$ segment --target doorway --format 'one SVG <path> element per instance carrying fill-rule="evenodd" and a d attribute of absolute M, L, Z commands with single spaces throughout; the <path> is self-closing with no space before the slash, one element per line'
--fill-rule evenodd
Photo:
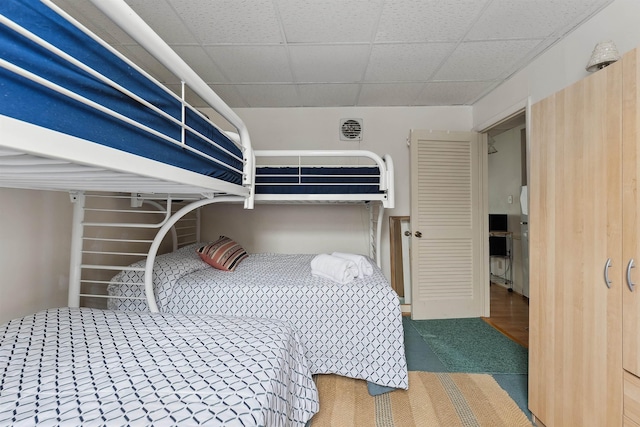
<path fill-rule="evenodd" d="M 491 282 L 512 290 L 521 295 L 528 296 L 528 234 L 526 132 L 525 112 L 522 112 L 486 131 L 488 139 L 488 198 L 490 245 L 490 264 Z"/>
<path fill-rule="evenodd" d="M 487 160 L 487 192 L 489 220 L 489 267 L 491 304 L 490 317 L 487 321 L 508 335 L 520 337 L 519 342 L 528 341 L 528 312 L 529 274 L 528 210 L 526 112 L 521 111 L 485 131 L 488 141 Z"/>

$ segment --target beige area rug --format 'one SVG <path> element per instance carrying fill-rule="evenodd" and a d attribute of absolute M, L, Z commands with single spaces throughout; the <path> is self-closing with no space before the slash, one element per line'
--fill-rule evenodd
<path fill-rule="evenodd" d="M 529 426 L 533 425 L 518 406 L 489 374 L 439 373 L 409 371 L 409 390 L 398 390 L 375 397 L 368 395 L 366 382 L 334 375 L 318 375 L 315 380 L 319 390 L 320 410 L 311 420 L 310 427 L 340 427 L 344 426 L 385 427 L 443 426 L 448 427 L 465 426 L 510 427 Z"/>

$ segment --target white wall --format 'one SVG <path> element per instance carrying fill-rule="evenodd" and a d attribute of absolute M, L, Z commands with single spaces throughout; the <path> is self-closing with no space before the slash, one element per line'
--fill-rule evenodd
<path fill-rule="evenodd" d="M 68 193 L 32 191 L 28 190 L 0 189 L 0 324 L 14 318 L 30 314 L 43 309 L 67 305 L 67 298 L 72 215 L 72 206 Z"/>
<path fill-rule="evenodd" d="M 253 146 L 257 149 L 360 149 L 372 151 L 380 155 L 390 154 L 394 160 L 395 170 L 396 208 L 385 213 L 382 252 L 383 267 L 386 277 L 390 277 L 389 256 L 388 215 L 410 215 L 410 199 L 409 148 L 407 141 L 410 129 L 423 129 L 465 131 L 471 130 L 471 107 L 372 107 L 346 108 L 299 108 L 241 109 L 235 110 L 246 123 L 251 135 Z M 238 206 L 212 206 L 207 208 L 203 217 L 203 237 L 214 238 L 219 234 L 226 234 L 237 239 L 251 251 L 294 252 L 318 253 L 336 250 L 367 253 L 368 214 L 361 207 L 327 206 L 257 205 L 253 212 L 245 212 Z M 340 141 L 338 131 L 340 118 L 363 118 L 363 139 L 361 143 Z"/>
<path fill-rule="evenodd" d="M 520 227 L 521 211 L 520 206 L 521 172 L 521 131 L 525 126 L 520 126 L 495 136 L 493 145 L 498 151 L 488 156 L 488 187 L 489 195 L 488 199 L 489 213 L 508 214 L 508 230 L 513 232 L 513 256 L 512 275 L 514 291 L 523 294 L 522 257 L 521 252 Z M 491 260 L 491 273 L 504 276 L 506 264 L 495 258 Z M 508 202 L 511 195 L 511 203 Z"/>
<path fill-rule="evenodd" d="M 594 47 L 599 41 L 613 40 L 621 54 L 631 50 L 640 44 L 640 26 L 638 22 L 640 15 L 640 0 L 615 0 L 611 4 L 536 59 L 529 65 L 475 104 L 473 108 L 473 119 L 474 129 L 481 130 L 502 119 L 511 112 L 524 106 L 528 98 L 534 103 L 583 78 L 589 74 L 585 69 Z"/>

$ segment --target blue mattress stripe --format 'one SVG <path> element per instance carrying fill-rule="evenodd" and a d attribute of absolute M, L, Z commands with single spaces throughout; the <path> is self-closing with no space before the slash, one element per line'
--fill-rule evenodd
<path fill-rule="evenodd" d="M 256 172 L 256 194 L 364 194 L 381 193 L 379 186 L 380 180 L 380 172 L 378 167 L 257 167 Z"/>
<path fill-rule="evenodd" d="M 0 114 L 11 117 L 151 159 L 237 184 L 243 183 L 241 174 L 203 158 L 176 145 L 119 121 L 106 114 L 64 96 L 0 67 Z M 0 13 L 136 94 L 178 119 L 181 117 L 181 103 L 159 88 L 141 74 L 62 18 L 39 1 L 31 0 L 1 0 Z M 18 66 L 53 82 L 175 139 L 180 139 L 181 131 L 180 126 L 169 121 L 125 95 L 4 26 L 0 24 L 0 57 Z M 217 129 L 211 126 L 194 112 L 187 109 L 186 123 L 207 137 L 217 142 L 236 156 L 243 158 L 240 149 Z M 242 171 L 242 162 L 212 146 L 204 140 L 188 133 L 186 144 Z"/>

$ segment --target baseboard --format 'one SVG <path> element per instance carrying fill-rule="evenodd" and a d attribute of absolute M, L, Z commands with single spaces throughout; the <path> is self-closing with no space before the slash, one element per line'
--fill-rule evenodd
<path fill-rule="evenodd" d="M 403 316 L 410 316 L 411 314 L 411 305 L 409 304 L 401 304 L 401 311 Z"/>
<path fill-rule="evenodd" d="M 523 295 L 521 291 L 509 287 L 508 284 L 500 283 L 499 281 L 491 280 L 490 283 L 492 285 L 498 286 L 507 290 L 511 289 L 510 293 L 511 292 L 520 296 L 528 300 L 530 299 L 527 296 Z"/>
<path fill-rule="evenodd" d="M 546 427 L 533 413 L 532 416 L 532 421 L 534 425 L 534 426 L 539 427 Z"/>

